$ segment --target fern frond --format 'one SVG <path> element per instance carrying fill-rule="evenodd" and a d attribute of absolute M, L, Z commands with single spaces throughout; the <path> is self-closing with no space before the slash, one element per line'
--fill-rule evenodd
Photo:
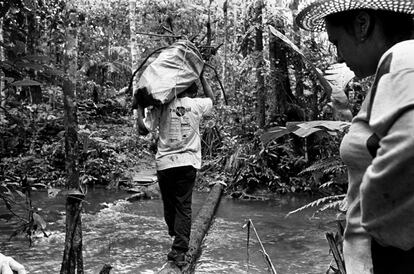
<path fill-rule="evenodd" d="M 313 173 L 317 172 L 328 173 L 332 171 L 335 171 L 344 167 L 344 166 L 341 160 L 337 157 L 332 157 L 324 159 L 323 159 L 313 164 L 305 169 L 298 174 L 302 175 L 306 173 Z"/>
<path fill-rule="evenodd" d="M 334 181 L 329 181 L 325 183 L 323 183 L 323 184 L 318 187 L 320 188 L 327 188 L 331 186 L 331 185 L 335 183 Z"/>
<path fill-rule="evenodd" d="M 335 201 L 334 201 L 327 204 L 326 204 L 316 211 L 316 213 L 319 213 L 324 211 L 328 209 L 340 209 L 343 205 L 343 199 Z"/>
<path fill-rule="evenodd" d="M 318 207 L 322 204 L 329 203 L 327 202 L 331 203 L 334 201 L 338 201 L 339 199 L 341 203 L 343 198 L 345 198 L 346 194 L 340 194 L 342 195 L 337 195 L 324 197 L 316 200 L 301 207 L 293 211 L 291 211 L 285 216 L 288 217 L 293 214 L 297 213 L 304 210 L 308 208 L 317 207 Z"/>
<path fill-rule="evenodd" d="M 339 163 L 337 164 L 339 165 L 330 166 L 332 167 L 328 167 L 322 172 L 325 174 L 331 173 L 331 172 L 335 173 L 342 170 L 346 170 L 345 169 L 346 166 L 341 162 Z"/>

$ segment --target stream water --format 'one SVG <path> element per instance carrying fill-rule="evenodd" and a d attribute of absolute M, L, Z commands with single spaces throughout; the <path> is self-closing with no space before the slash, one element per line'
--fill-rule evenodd
<path fill-rule="evenodd" d="M 316 274 L 325 273 L 331 260 L 324 232 L 334 230 L 334 225 L 328 223 L 335 218 L 332 213 L 327 213 L 316 218 L 311 218 L 312 210 L 285 218 L 286 213 L 308 202 L 310 199 L 294 197 L 280 197 L 270 201 L 242 201 L 223 198 L 219 206 L 215 220 L 203 244 L 203 251 L 196 268 L 196 273 L 269 273 L 259 244 L 252 230 L 250 244 L 247 250 L 247 230 L 242 228 L 248 219 L 252 220 L 261 240 L 275 267 L 278 274 Z M 111 191 L 97 189 L 88 191 L 84 212 L 82 216 L 85 274 L 97 274 L 104 264 L 109 262 L 113 267 L 112 273 L 155 273 L 164 262 L 171 243 L 163 220 L 162 204 L 160 200 L 148 200 L 131 203 L 124 200 L 129 194 L 122 191 Z M 64 244 L 64 215 L 65 207 L 63 198 L 48 198 L 46 192 L 38 192 L 33 195 L 34 204 L 48 223 L 47 232 L 50 236 L 46 238 L 38 234 L 30 248 L 28 241 L 22 236 L 9 240 L 9 236 L 15 229 L 16 223 L 0 221 L 0 252 L 12 256 L 25 265 L 30 273 L 59 273 Z M 193 214 L 195 215 L 207 197 L 207 193 L 195 193 L 193 197 Z M 5 208 L 1 205 L 0 214 L 6 212 Z"/>

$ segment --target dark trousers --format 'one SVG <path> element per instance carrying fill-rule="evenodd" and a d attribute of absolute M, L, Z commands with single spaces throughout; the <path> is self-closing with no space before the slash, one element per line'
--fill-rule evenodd
<path fill-rule="evenodd" d="M 164 207 L 164 216 L 168 229 L 169 235 L 175 237 L 173 243 L 172 248 L 179 251 L 187 252 L 189 243 L 191 228 L 191 219 L 192 211 L 191 207 L 192 199 L 192 193 L 196 177 L 196 169 L 191 166 L 183 166 L 157 171 L 157 175 Z"/>
<path fill-rule="evenodd" d="M 374 274 L 414 274 L 414 249 L 406 251 L 393 247 L 384 247 L 379 244 L 373 239 L 371 247 L 372 257 L 374 270 Z"/>

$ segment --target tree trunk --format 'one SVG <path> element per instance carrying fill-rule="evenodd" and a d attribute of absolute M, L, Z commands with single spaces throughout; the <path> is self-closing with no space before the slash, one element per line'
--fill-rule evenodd
<path fill-rule="evenodd" d="M 293 58 L 293 62 L 296 82 L 295 92 L 296 96 L 303 96 L 304 91 L 303 76 L 303 69 L 304 65 L 303 60 L 300 56 L 296 54 Z M 295 44 L 299 47 L 300 47 L 301 39 L 301 32 L 299 27 L 296 23 L 296 20 L 293 20 L 294 40 Z M 295 0 L 292 2 L 291 9 L 293 14 L 293 18 L 297 18 L 296 17 L 298 10 L 299 0 Z"/>
<path fill-rule="evenodd" d="M 285 113 L 286 99 L 285 93 L 278 83 L 280 83 L 278 69 L 276 65 L 278 64 L 277 51 L 278 51 L 277 44 L 277 39 L 270 31 L 269 36 L 269 48 L 270 70 L 270 83 L 272 91 L 273 97 L 272 95 L 271 116 L 271 121 L 276 123 L 281 124 L 283 120 L 283 114 Z"/>
<path fill-rule="evenodd" d="M 270 32 L 269 35 L 270 37 L 269 48 L 270 68 L 272 92 L 273 93 L 272 100 L 271 121 L 283 124 L 286 122 L 287 105 L 290 97 L 290 102 L 292 102 L 293 97 L 288 76 L 289 75 L 286 48 L 281 41 L 277 38 Z M 272 24 L 278 31 L 284 33 L 284 27 L 282 19 L 275 18 Z"/>
<path fill-rule="evenodd" d="M 31 55 L 35 55 L 36 53 L 36 49 L 41 47 L 37 47 L 37 45 L 40 39 L 38 28 L 36 20 L 36 9 L 31 12 L 25 15 L 26 21 L 27 30 L 26 37 L 26 54 Z"/>
<path fill-rule="evenodd" d="M 130 0 L 129 3 L 129 9 L 130 15 L 129 13 L 130 19 L 130 42 L 131 52 L 132 72 L 134 72 L 137 68 L 138 66 L 139 56 L 137 44 L 136 25 L 137 16 L 136 15 L 136 0 Z"/>
<path fill-rule="evenodd" d="M 2 69 L 0 67 L 0 106 L 4 108 L 5 106 L 6 100 L 4 90 L 5 86 L 5 82 L 4 79 L 5 75 Z M 2 44 L 4 43 L 3 32 L 3 18 L 0 18 L 0 44 Z M 5 58 L 3 46 L 0 46 L 0 62 L 4 62 L 5 60 Z M 1 114 L 0 117 L 1 119 Z"/>
<path fill-rule="evenodd" d="M 73 1 L 67 1 L 66 4 L 66 38 L 65 71 L 66 76 L 63 81 L 63 94 L 65 121 L 65 166 L 67 179 L 66 186 L 69 190 L 66 200 L 66 225 L 65 246 L 60 274 L 83 274 L 82 238 L 81 214 L 84 195 L 80 186 L 79 180 L 78 155 L 79 146 L 77 130 L 78 128 L 76 94 L 77 51 L 78 44 L 77 39 L 77 13 Z"/>
<path fill-rule="evenodd" d="M 243 33 L 247 33 L 247 32 L 249 29 L 252 22 L 251 21 L 251 14 L 250 9 L 251 11 L 251 5 L 249 5 L 248 1 L 243 1 L 243 5 L 241 14 L 241 18 L 243 18 L 243 24 L 242 22 L 243 29 Z M 249 43 L 249 39 L 245 39 L 245 41 L 242 41 L 241 47 L 240 51 L 244 59 L 245 58 L 246 58 L 249 52 L 249 48 L 250 44 Z M 249 34 L 248 34 L 249 36 L 251 35 Z"/>
<path fill-rule="evenodd" d="M 238 22 L 238 7 L 237 3 L 233 2 L 233 11 L 234 15 L 233 24 L 233 39 L 231 47 L 233 63 L 237 60 L 238 50 L 239 45 L 238 44 L 237 34 Z M 235 66 L 231 66 L 231 79 L 230 83 L 232 84 L 231 93 L 230 97 L 235 98 L 236 104 L 239 105 L 241 104 L 240 98 L 236 94 L 236 86 L 237 88 L 236 82 L 238 77 L 236 76 L 236 72 L 237 70 Z"/>
<path fill-rule="evenodd" d="M 228 2 L 229 1 L 225 0 L 223 4 L 224 22 L 224 42 L 223 40 L 224 46 L 224 60 L 222 68 L 222 79 L 224 87 L 225 90 L 227 86 L 226 76 L 227 72 L 227 68 L 228 40 Z M 222 89 L 221 92 L 221 98 L 224 98 L 224 95 Z"/>
<path fill-rule="evenodd" d="M 263 0 L 257 0 L 254 7 L 255 11 L 254 12 L 255 16 L 254 21 L 256 25 L 255 48 L 254 55 L 254 59 L 255 63 L 257 84 L 256 86 L 257 94 L 256 101 L 257 99 L 256 113 L 257 117 L 256 118 L 259 129 L 265 127 L 265 120 L 266 116 L 265 109 L 265 103 L 266 99 L 264 82 L 263 69 L 264 62 L 263 57 L 263 26 L 262 21 L 263 9 L 264 5 Z"/>
<path fill-rule="evenodd" d="M 206 36 L 207 38 L 206 46 L 211 46 L 212 39 L 211 22 L 211 5 L 213 0 L 209 0 L 208 11 L 208 18 L 206 26 L 207 30 Z"/>
<path fill-rule="evenodd" d="M 136 22 L 137 18 L 136 13 L 136 0 L 130 0 L 129 3 L 129 7 L 130 35 L 130 39 L 131 55 L 132 75 L 138 67 L 139 56 L 137 44 L 136 27 Z M 136 80 L 134 79 L 133 78 L 131 90 L 132 92 L 131 96 L 132 95 L 133 97 L 134 93 L 136 84 Z M 138 119 L 138 111 L 134 108 L 133 113 L 134 119 Z M 134 128 L 136 125 L 136 123 L 134 123 Z"/>

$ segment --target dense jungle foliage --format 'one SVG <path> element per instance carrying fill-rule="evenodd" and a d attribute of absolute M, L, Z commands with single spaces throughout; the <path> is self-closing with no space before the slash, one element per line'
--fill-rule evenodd
<path fill-rule="evenodd" d="M 65 121 L 63 85 L 68 67 L 67 55 L 68 33 L 68 26 L 76 21 L 77 43 L 75 108 L 77 121 L 78 161 L 81 186 L 96 185 L 111 187 L 129 186 L 134 170 L 151 167 L 155 141 L 153 137 L 140 137 L 136 134 L 131 117 L 131 93 L 127 88 L 133 72 L 154 51 L 179 39 L 188 39 L 194 42 L 210 66 L 204 71 L 218 98 L 213 117 L 202 124 L 202 139 L 204 163 L 199 176 L 200 188 L 212 180 L 221 180 L 227 183 L 226 193 L 236 198 L 250 198 L 259 191 L 280 193 L 305 192 L 327 196 L 345 193 L 346 185 L 345 170 L 338 156 L 340 140 L 347 128 L 347 123 L 330 124 L 327 120 L 334 120 L 330 96 L 322 87 L 310 64 L 323 71 L 335 63 L 335 53 L 324 36 L 299 30 L 293 19 L 303 1 L 225 0 L 166 0 L 160 1 L 94 0 L 0 0 L 0 50 L 1 101 L 0 112 L 0 197 L 11 210 L 15 195 L 28 196 L 33 188 L 47 188 L 51 195 L 56 195 L 65 185 Z M 350 110 L 354 115 L 358 110 L 366 89 L 366 82 L 353 81 L 345 86 Z M 40 222 L 34 218 L 23 229 L 29 231 Z M 276 36 L 268 27 L 273 26 L 288 42 Z M 307 59 L 301 58 L 298 48 Z M 337 79 L 344 76 L 337 72 Z M 13 214 L 1 217 L 12 218 Z M 68 2 L 74 5 L 68 9 Z M 322 121 L 313 124 L 308 121 Z"/>

